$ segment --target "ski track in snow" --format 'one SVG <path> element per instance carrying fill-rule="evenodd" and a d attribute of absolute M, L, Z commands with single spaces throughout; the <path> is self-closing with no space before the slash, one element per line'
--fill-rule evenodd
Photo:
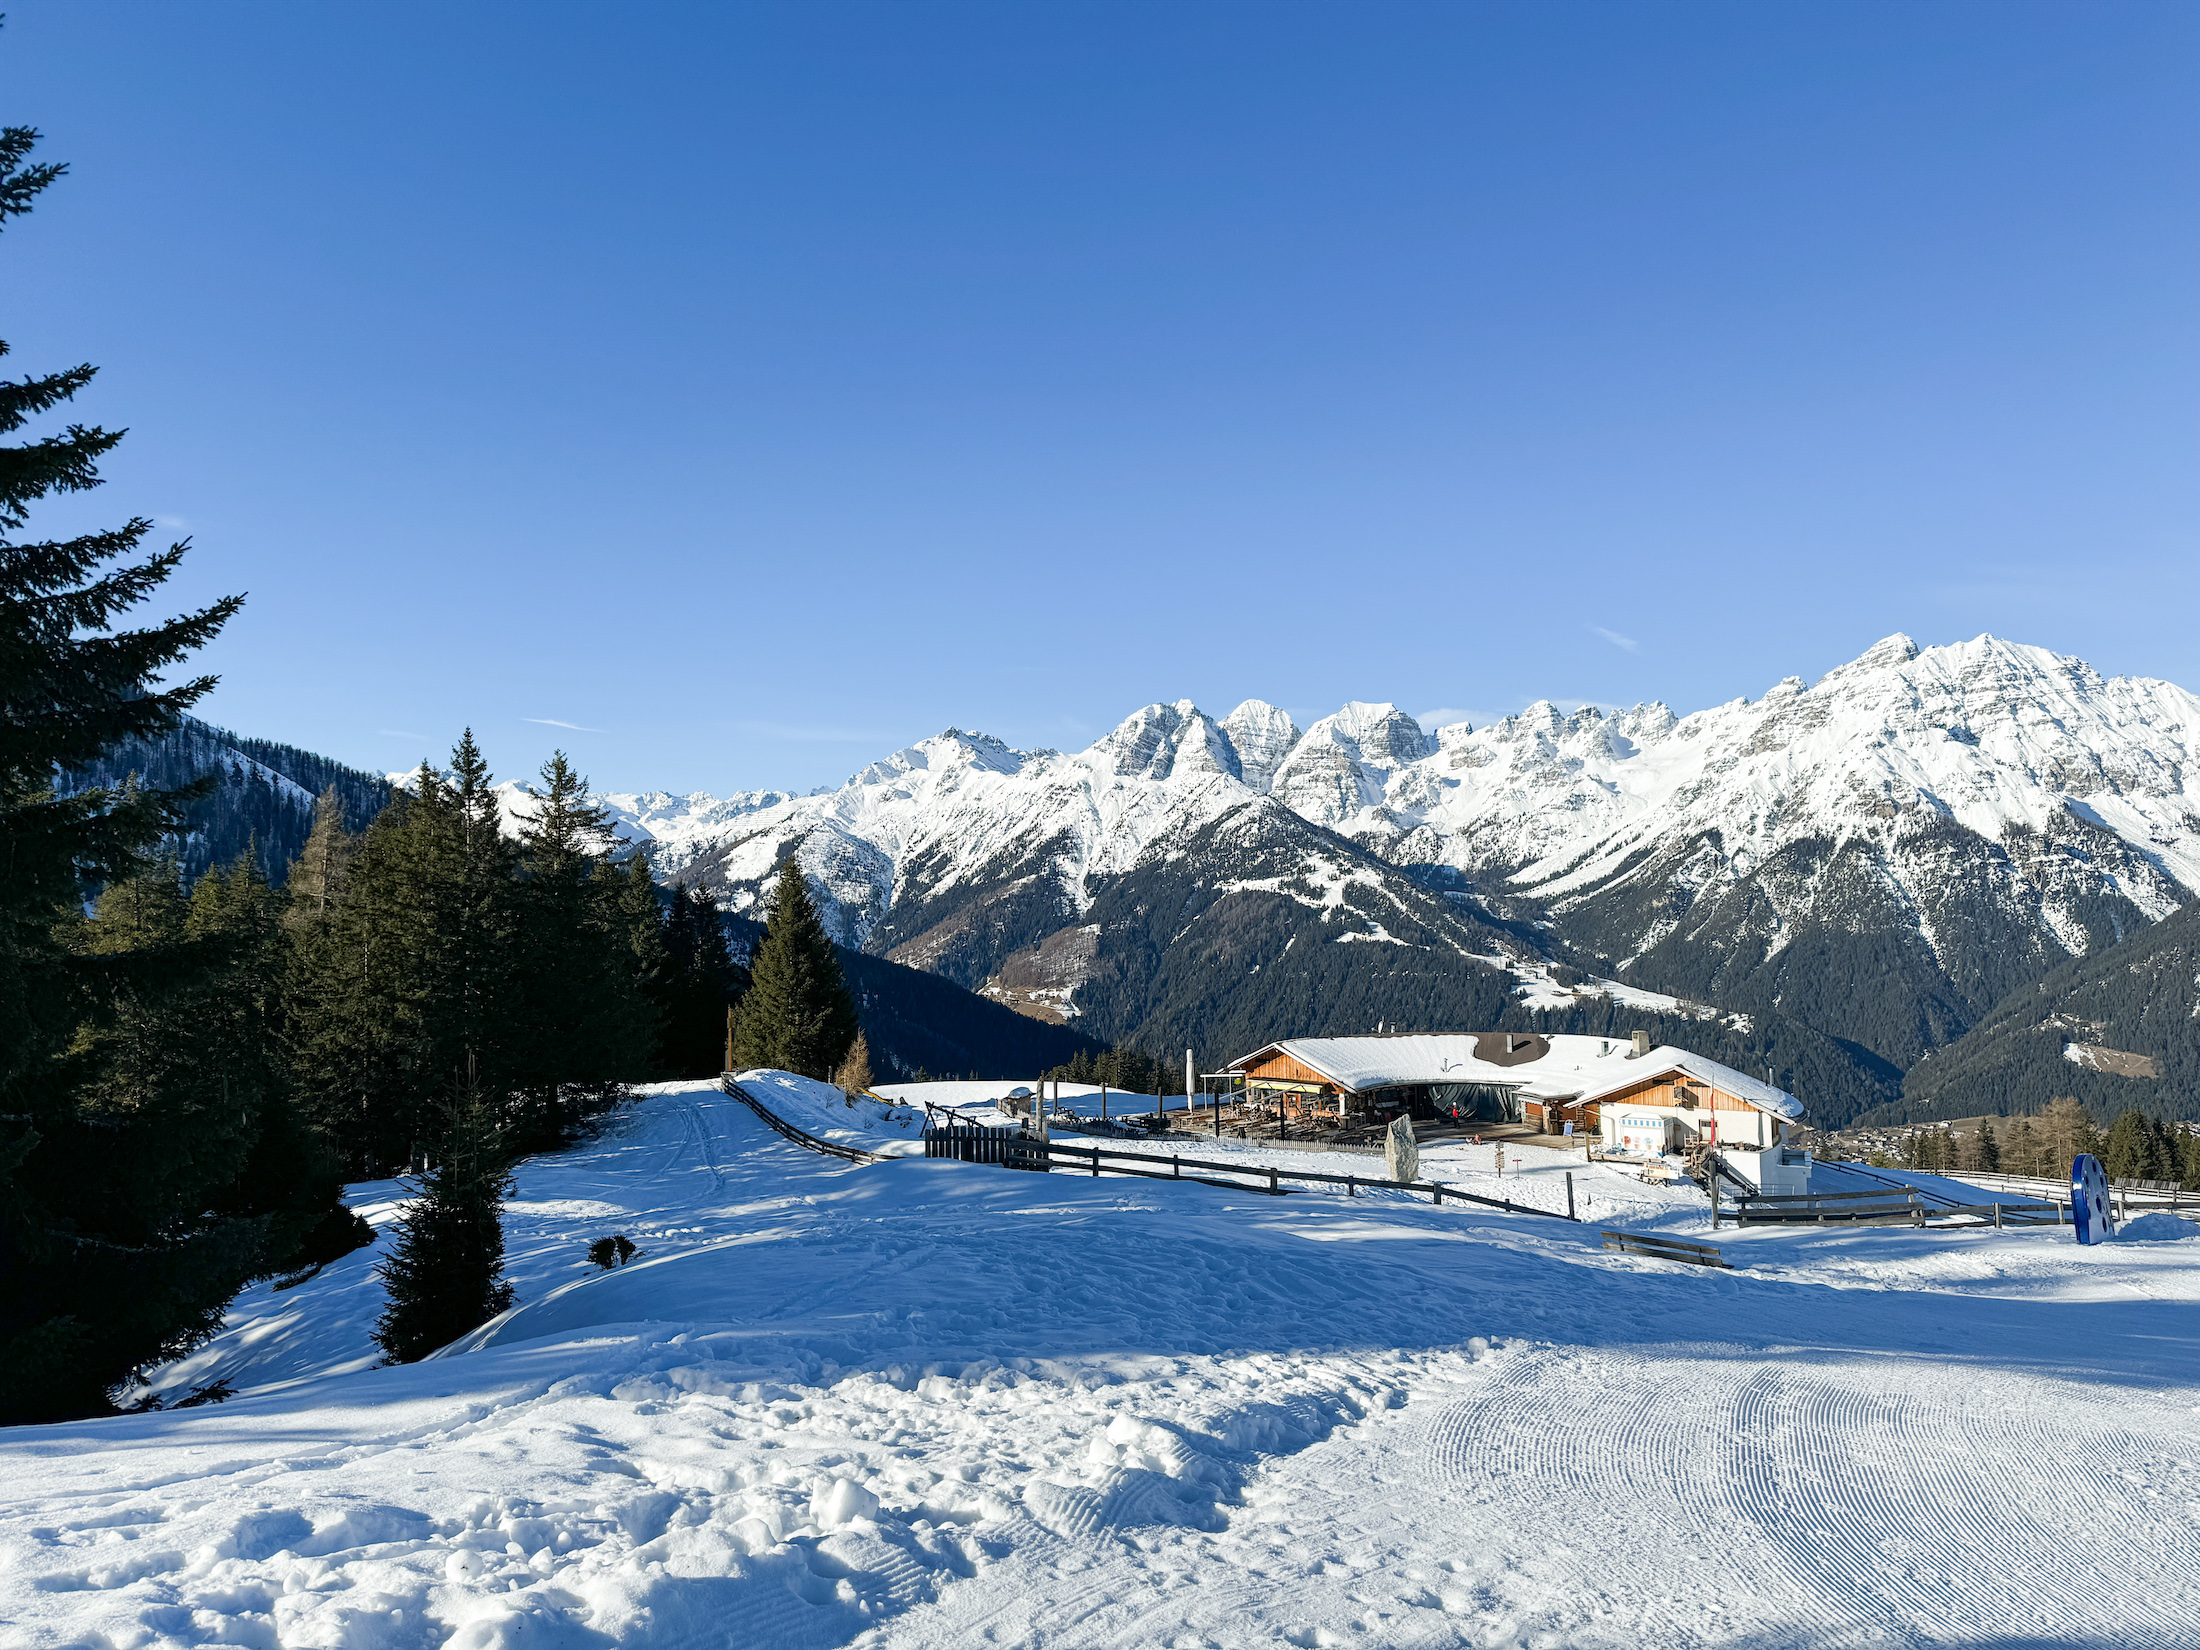
<path fill-rule="evenodd" d="M 523 1164 L 506 1224 L 521 1306 L 444 1354 L 408 1369 L 370 1369 L 376 1245 L 288 1292 L 248 1291 L 223 1338 L 158 1378 L 172 1392 L 225 1374 L 245 1390 L 226 1405 L 0 1433 L 0 1646 L 35 1646 L 1187 1646 L 2179 1646 L 2200 1619 L 2199 1241 L 2076 1247 L 2064 1232 L 1722 1231 L 1735 1273 L 1603 1253 L 1594 1227 L 1377 1195 L 1291 1197 L 909 1160 L 857 1167 L 797 1150 L 711 1086 L 665 1086 L 592 1146 Z M 1467 1146 L 1430 1149 L 1427 1170 L 1467 1189 L 1560 1203 L 1569 1166 L 1596 1220 L 1710 1237 L 1700 1199 L 1531 1147 L 1499 1178 Z M 1180 1153 L 1350 1173 L 1346 1157 L 1174 1141 Z M 580 1260 L 588 1238 L 630 1232 L 646 1253 L 612 1274 Z M 387 1222 L 401 1186 L 355 1190 Z"/>

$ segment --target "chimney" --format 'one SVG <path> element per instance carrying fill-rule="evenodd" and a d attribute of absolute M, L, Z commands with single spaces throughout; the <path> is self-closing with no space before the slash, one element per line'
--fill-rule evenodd
<path fill-rule="evenodd" d="M 1632 1032 L 1632 1051 L 1627 1058 L 1638 1058 L 1648 1054 L 1652 1047 L 1650 1035 L 1647 1031 L 1638 1029 Z"/>

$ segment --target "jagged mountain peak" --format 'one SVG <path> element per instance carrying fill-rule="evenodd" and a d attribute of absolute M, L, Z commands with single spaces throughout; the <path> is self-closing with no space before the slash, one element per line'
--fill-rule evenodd
<path fill-rule="evenodd" d="M 1116 776 L 1166 779 L 1177 773 L 1240 776 L 1240 760 L 1227 732 L 1187 699 L 1168 704 L 1155 702 L 1134 713 L 1087 751 L 1084 756 Z"/>
<path fill-rule="evenodd" d="M 943 773 L 971 769 L 1000 773 L 1018 773 L 1028 760 L 1051 753 L 1018 751 L 992 735 L 950 727 L 942 732 L 903 749 L 853 775 L 847 786 L 898 785 L 919 772 Z"/>
<path fill-rule="evenodd" d="M 1827 672 L 1820 680 L 1821 684 L 1852 676 L 1881 671 L 1908 663 L 1919 656 L 1920 650 L 1916 642 L 1906 634 L 1897 632 L 1880 640 L 1856 658 Z"/>
<path fill-rule="evenodd" d="M 1270 788 L 1276 770 L 1301 737 L 1301 732 L 1287 712 L 1260 699 L 1244 700 L 1224 718 L 1222 726 L 1239 758 L 1241 780 L 1255 790 L 1264 793 Z"/>

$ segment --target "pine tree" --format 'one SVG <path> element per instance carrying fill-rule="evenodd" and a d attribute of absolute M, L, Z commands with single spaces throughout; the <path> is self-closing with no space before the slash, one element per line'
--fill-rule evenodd
<path fill-rule="evenodd" d="M 652 1076 L 661 1026 L 646 974 L 658 966 L 654 946 L 647 964 L 635 952 L 638 923 L 625 881 L 609 867 L 612 840 L 607 813 L 588 800 L 586 782 L 559 751 L 543 767 L 533 813 L 521 831 L 518 941 L 527 959 L 519 1001 L 516 1144 L 525 1151 L 567 1144 L 588 1121 L 619 1102 L 629 1084 Z"/>
<path fill-rule="evenodd" d="M 356 1173 L 371 1179 L 411 1159 L 445 1099 L 474 1072 L 488 1093 L 498 1092 L 505 1006 L 481 1001 L 490 959 L 468 955 L 466 837 L 450 789 L 424 762 L 409 791 L 398 796 L 361 835 L 330 918 L 301 937 L 293 994 L 294 1077 L 316 1117 Z"/>
<path fill-rule="evenodd" d="M 823 928 L 798 866 L 791 858 L 782 865 L 765 934 L 754 959 L 751 982 L 736 1016 L 735 1060 L 736 1068 L 771 1067 L 825 1081 L 846 1057 L 860 1029 L 832 941 Z"/>
<path fill-rule="evenodd" d="M 1978 1169 L 1987 1172 L 1999 1172 L 2002 1165 L 2001 1145 L 1989 1119 L 1982 1119 L 1977 1129 L 1975 1152 Z"/>
<path fill-rule="evenodd" d="M 713 1077 L 725 1068 L 728 1007 L 746 986 L 746 974 L 733 963 L 715 898 L 707 889 L 676 886 L 670 897 L 665 923 L 666 981 L 661 1001 L 665 1016 L 663 1064 L 669 1077 Z"/>
<path fill-rule="evenodd" d="M 698 886 L 690 894 L 695 930 L 695 947 L 687 978 L 685 1014 L 691 1026 L 692 1050 L 687 1075 L 715 1076 L 724 1071 L 731 1006 L 748 990 L 749 972 L 733 960 L 718 902 L 709 889 Z"/>
<path fill-rule="evenodd" d="M 868 1041 L 864 1034 L 859 1030 L 846 1056 L 834 1074 L 831 1082 L 851 1097 L 870 1089 L 874 1081 L 869 1059 Z"/>
<path fill-rule="evenodd" d="M 340 1166 L 325 1137 L 311 1125 L 292 1088 L 286 1050 L 291 941 L 286 929 L 288 895 L 269 884 L 255 843 L 249 842 L 234 863 L 202 876 L 192 891 L 184 930 L 189 938 L 215 949 L 221 967 L 216 988 L 203 994 L 198 1010 L 200 1029 L 213 1043 L 225 1086 L 235 1088 L 251 1108 L 252 1141 L 233 1182 L 208 1194 L 209 1209 L 225 1216 L 267 1215 L 266 1270 L 328 1261 L 374 1239 L 371 1227 L 343 1206 Z"/>
<path fill-rule="evenodd" d="M 687 1022 L 687 995 L 697 963 L 698 938 L 695 908 L 684 885 L 676 884 L 667 899 L 661 938 L 665 966 L 656 995 L 664 1026 L 659 1064 L 667 1077 L 675 1078 L 696 1075 L 688 1069 L 692 1029 Z"/>
<path fill-rule="evenodd" d="M 155 1211 L 176 1209 L 177 1173 L 140 1144 L 169 1125 L 169 1091 L 153 1081 L 148 1049 L 128 1080 L 101 1062 L 118 1052 L 113 1030 L 99 1057 L 74 1052 L 85 1014 L 107 1015 L 120 993 L 143 985 L 150 1003 L 180 981 L 155 979 L 162 970 L 198 967 L 200 954 L 170 941 L 179 912 L 151 898 L 144 916 L 160 920 L 156 959 L 83 942 L 82 903 L 87 890 L 140 875 L 143 854 L 176 825 L 196 792 L 94 786 L 61 797 L 54 775 L 87 766 L 124 740 L 161 738 L 214 683 L 204 675 L 159 688 L 162 675 L 212 638 L 241 605 L 236 597 L 146 629 L 116 630 L 118 619 L 157 591 L 185 555 L 185 543 L 135 560 L 152 524 L 144 519 L 64 540 L 18 541 L 35 502 L 99 485 L 98 464 L 122 433 L 73 423 L 59 433 L 0 447 L 0 1255 L 0 1422 L 95 1413 L 134 1367 L 191 1342 L 262 1253 L 264 1234 L 250 1219 L 221 1226 L 188 1209 L 181 1228 L 154 1225 Z M 18 126 L 0 130 L 0 225 L 24 213 L 65 168 L 29 161 L 38 133 Z M 0 436 L 64 405 L 94 377 L 86 365 L 0 383 Z M 128 1098 L 127 1116 L 101 1110 Z"/>
<path fill-rule="evenodd" d="M 2150 1121 L 2145 1114 L 2135 1109 L 2126 1109 L 2115 1119 L 2102 1149 L 2102 1170 L 2111 1179 L 2150 1179 L 2155 1157 L 2155 1141 Z"/>
<path fill-rule="evenodd" d="M 664 904 L 646 859 L 637 852 L 621 868 L 611 869 L 604 880 L 604 896 L 611 910 L 614 932 L 623 942 L 623 962 L 634 1012 L 649 1028 L 637 1043 L 640 1053 L 630 1075 L 656 1078 L 679 1075 L 667 1069 L 666 1046 L 670 1017 L 668 1001 L 677 985 L 666 945 Z"/>
<path fill-rule="evenodd" d="M 386 1304 L 374 1330 L 375 1339 L 390 1363 L 415 1362 L 505 1310 L 515 1297 L 504 1276 L 501 1206 L 511 1189 L 510 1160 L 493 1108 L 471 1088 L 446 1109 L 417 1193 L 403 1216 L 390 1255 L 376 1268 L 386 1288 Z"/>

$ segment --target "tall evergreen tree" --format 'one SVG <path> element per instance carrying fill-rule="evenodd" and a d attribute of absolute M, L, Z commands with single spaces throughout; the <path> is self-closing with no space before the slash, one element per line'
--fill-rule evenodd
<path fill-rule="evenodd" d="M 543 767 L 532 815 L 521 830 L 518 940 L 527 962 L 519 998 L 516 1125 L 523 1150 L 563 1144 L 592 1118 L 618 1102 L 628 1084 L 651 1076 L 659 1039 L 659 1011 L 650 994 L 650 974 L 660 965 L 654 944 L 647 959 L 637 954 L 638 914 L 609 862 L 613 842 L 607 814 L 588 800 L 586 782 L 559 751 Z"/>
<path fill-rule="evenodd" d="M 1989 1172 L 2001 1171 L 2003 1160 L 2001 1146 L 1990 1119 L 1982 1119 L 1978 1127 L 1976 1138 L 1976 1156 L 1979 1169 Z"/>
<path fill-rule="evenodd" d="M 122 432 L 72 423 L 59 432 L 0 446 L 0 1211 L 0 1421 L 91 1414 L 134 1368 L 188 1346 L 214 1323 L 228 1294 L 266 1259 L 270 1223 L 262 1214 L 210 1215 L 200 1195 L 229 1183 L 252 1134 L 249 1103 L 220 1093 L 221 1068 L 196 1068 L 159 1047 L 161 1025 L 186 1030 L 176 1013 L 218 971 L 219 949 L 190 939 L 178 890 L 159 888 L 143 857 L 179 820 L 194 792 L 99 786 L 57 795 L 55 773 L 85 768 L 122 741 L 162 738 L 214 683 L 205 675 L 158 687 L 161 676 L 211 639 L 240 605 L 236 597 L 143 629 L 115 628 L 177 569 L 186 544 L 140 556 L 150 521 L 58 540 L 20 540 L 33 503 L 99 485 L 98 464 Z M 90 365 L 0 383 L 0 437 L 62 407 L 94 377 Z M 26 212 L 63 167 L 29 161 L 38 134 L 21 126 L 0 131 L 0 226 Z M 96 920 L 81 917 L 87 891 L 119 888 Z"/>
<path fill-rule="evenodd" d="M 668 1077 L 709 1077 L 725 1069 L 728 1008 L 746 987 L 747 975 L 732 961 L 716 899 L 707 889 L 675 886 L 667 905 L 663 942 L 667 965 L 661 995 L 665 1016 L 663 1064 Z"/>
<path fill-rule="evenodd" d="M 505 1133 L 495 1110 L 471 1087 L 444 1108 L 427 1167 L 420 1173 L 418 1195 L 408 1204 L 389 1255 L 377 1269 L 385 1284 L 386 1303 L 374 1336 L 390 1363 L 412 1362 L 449 1343 L 508 1307 L 515 1296 L 504 1276 L 501 1206 L 512 1185 Z"/>
<path fill-rule="evenodd" d="M 655 1075 L 673 1075 L 662 1070 L 665 1035 L 669 1019 L 667 1001 L 675 981 L 675 969 L 668 951 L 666 907 L 645 857 L 635 852 L 622 867 L 612 868 L 606 879 L 606 899 L 611 910 L 613 930 L 623 943 L 623 963 L 633 990 L 639 994 L 638 1012 L 646 1016 L 656 1035 Z"/>
<path fill-rule="evenodd" d="M 750 984 L 736 1015 L 734 1062 L 737 1068 L 771 1067 L 825 1081 L 846 1057 L 861 1027 L 833 944 L 817 914 L 799 867 L 791 857 L 782 865 L 765 934 L 753 961 Z"/>
<path fill-rule="evenodd" d="M 2156 1156 L 2156 1143 L 2151 1121 L 2144 1113 L 2134 1109 L 2127 1109 L 2116 1118 L 2102 1147 L 2102 1164 L 2105 1174 L 2113 1179 L 2136 1179 L 2153 1178 Z"/>

